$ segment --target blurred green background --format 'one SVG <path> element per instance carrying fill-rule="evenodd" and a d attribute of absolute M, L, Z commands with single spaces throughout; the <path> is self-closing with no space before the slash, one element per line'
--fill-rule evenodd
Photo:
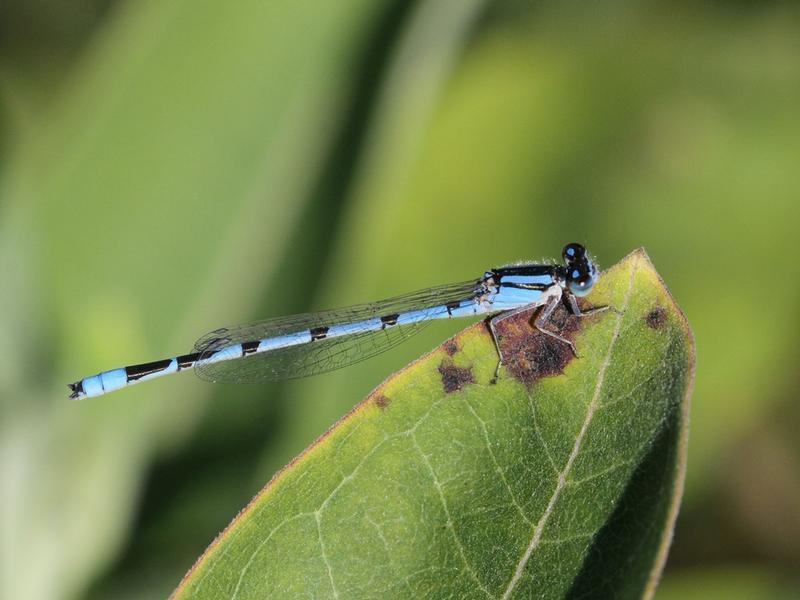
<path fill-rule="evenodd" d="M 464 325 L 440 323 L 397 350 L 341 372 L 283 384 L 214 387 L 187 375 L 159 380 L 86 403 L 67 402 L 65 383 L 101 370 L 181 353 L 210 328 L 271 316 L 370 300 L 431 285 L 468 279 L 507 261 L 557 256 L 565 241 L 583 241 L 605 266 L 643 245 L 693 325 L 699 352 L 686 495 L 659 598 L 786 598 L 800 595 L 800 409 L 798 405 L 800 272 L 796 242 L 800 211 L 800 7 L 790 2 L 485 2 L 473 0 L 295 2 L 251 0 L 230 3 L 190 0 L 4 0 L 0 7 L 0 592 L 4 599 L 164 598 L 214 537 L 273 474 L 386 376 Z"/>

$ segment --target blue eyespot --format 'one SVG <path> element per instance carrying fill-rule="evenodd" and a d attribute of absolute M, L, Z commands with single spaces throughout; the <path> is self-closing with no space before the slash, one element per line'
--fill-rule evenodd
<path fill-rule="evenodd" d="M 566 263 L 572 263 L 580 260 L 584 257 L 586 253 L 585 248 L 581 245 L 577 243 L 570 243 L 565 246 L 563 250 L 563 257 Z"/>

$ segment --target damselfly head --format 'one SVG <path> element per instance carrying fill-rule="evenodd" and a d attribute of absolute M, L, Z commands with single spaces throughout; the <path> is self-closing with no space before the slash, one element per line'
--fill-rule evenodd
<path fill-rule="evenodd" d="M 571 243 L 566 245 L 563 251 L 563 257 L 566 267 L 566 283 L 569 290 L 573 295 L 581 297 L 589 294 L 598 278 L 598 272 L 595 264 L 582 245 L 577 243 Z"/>

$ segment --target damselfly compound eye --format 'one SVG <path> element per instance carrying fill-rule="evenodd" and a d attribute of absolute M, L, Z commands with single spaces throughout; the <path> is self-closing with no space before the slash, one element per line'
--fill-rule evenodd
<path fill-rule="evenodd" d="M 581 244 L 575 243 L 571 243 L 566 245 L 563 251 L 563 258 L 568 265 L 576 261 L 580 260 L 585 257 L 586 253 L 585 248 Z"/>
<path fill-rule="evenodd" d="M 568 267 L 567 276 L 567 285 L 570 292 L 576 296 L 582 297 L 590 293 L 598 278 L 597 268 L 592 260 L 585 255 L 583 259 L 578 261 Z"/>

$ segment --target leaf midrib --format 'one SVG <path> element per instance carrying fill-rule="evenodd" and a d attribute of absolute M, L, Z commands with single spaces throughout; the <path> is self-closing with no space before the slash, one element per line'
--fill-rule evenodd
<path fill-rule="evenodd" d="M 634 278 L 638 261 L 631 265 L 629 285 L 624 297 L 623 306 L 617 314 L 617 321 L 602 365 L 598 372 L 598 376 L 592 398 L 588 406 L 585 418 L 563 470 L 559 474 L 555 489 L 542 516 L 537 523 L 530 542 L 519 561 L 512 577 L 502 596 L 503 600 L 510 598 L 524 572 L 526 566 L 533 553 L 538 547 L 545 527 L 567 482 L 567 478 L 574 463 L 580 451 L 584 439 L 596 411 L 614 346 L 620 335 L 623 316 L 627 309 L 632 295 Z"/>

